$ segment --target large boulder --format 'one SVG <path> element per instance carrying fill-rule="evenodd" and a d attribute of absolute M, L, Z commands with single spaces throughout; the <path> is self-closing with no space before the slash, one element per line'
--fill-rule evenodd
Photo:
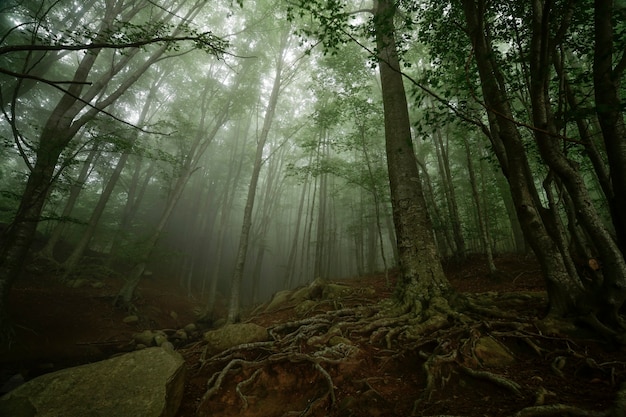
<path fill-rule="evenodd" d="M 154 347 L 122 355 L 111 359 L 67 369 L 37 377 L 0 398 L 0 416 L 25 417 L 170 417 L 175 416 L 183 396 L 185 377 L 185 364 L 183 358 L 172 350 Z"/>

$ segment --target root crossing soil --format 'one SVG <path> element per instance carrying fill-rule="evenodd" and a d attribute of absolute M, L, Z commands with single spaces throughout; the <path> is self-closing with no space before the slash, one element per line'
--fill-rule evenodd
<path fill-rule="evenodd" d="M 620 415 L 615 400 L 626 395 L 620 389 L 626 378 L 626 353 L 623 347 L 610 345 L 579 330 L 576 334 L 555 333 L 550 329 L 564 329 L 541 322 L 546 306 L 543 282 L 534 259 L 510 255 L 497 257 L 498 275 L 489 275 L 483 258 L 473 257 L 463 263 L 446 263 L 446 273 L 454 288 L 467 297 L 468 308 L 458 315 L 442 308 L 420 317 L 385 314 L 393 289 L 386 286 L 384 273 L 337 282 L 355 288 L 346 297 L 316 300 L 307 311 L 289 302 L 270 312 L 258 312 L 245 319 L 269 329 L 271 340 L 239 346 L 220 353 L 208 353 L 201 337 L 177 346 L 188 366 L 185 397 L 177 416 L 248 416 L 515 416 Z M 194 321 L 200 301 L 191 299 L 163 276 L 143 280 L 137 303 L 139 322 L 124 323 L 126 313 L 112 308 L 112 300 L 121 283 L 111 279 L 102 281 L 102 285 L 69 289 L 51 278 L 37 275 L 21 281 L 12 293 L 11 308 L 17 324 L 18 338 L 11 350 L 1 354 L 2 380 L 19 371 L 28 378 L 60 368 L 101 359 L 132 348 L 132 335 L 146 329 L 176 329 Z"/>

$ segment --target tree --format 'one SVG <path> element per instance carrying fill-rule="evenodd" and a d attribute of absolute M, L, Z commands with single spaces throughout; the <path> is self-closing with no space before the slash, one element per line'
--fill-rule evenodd
<path fill-rule="evenodd" d="M 109 86 L 114 76 L 122 71 L 135 56 L 141 56 L 141 48 L 153 44 L 162 44 L 166 50 L 179 42 L 190 41 L 194 42 L 192 47 L 203 48 L 216 56 L 224 51 L 225 42 L 210 33 L 197 33 L 185 28 L 186 32 L 178 35 L 167 33 L 166 21 L 175 15 L 157 7 L 154 23 L 134 25 L 126 23 L 150 9 L 150 2 L 133 2 L 129 5 L 122 1 L 108 2 L 104 5 L 97 4 L 93 11 L 94 25 L 78 33 L 70 33 L 68 37 L 55 33 L 45 32 L 38 19 L 31 23 L 34 42 L 22 43 L 0 47 L 0 56 L 18 59 L 26 52 L 26 62 L 22 61 L 20 65 L 27 69 L 20 74 L 1 67 L 0 72 L 16 79 L 17 86 L 14 91 L 11 112 L 3 112 L 13 130 L 15 146 L 20 152 L 29 169 L 28 177 L 19 206 L 5 234 L 0 254 L 0 340 L 5 341 L 10 339 L 12 333 L 6 308 L 11 287 L 21 274 L 47 197 L 59 173 L 58 165 L 62 155 L 80 130 L 98 115 L 106 115 L 118 121 L 122 120 L 105 110 L 114 103 L 154 61 L 148 59 L 127 77 Z M 24 138 L 21 134 L 15 106 L 21 104 L 17 98 L 22 80 L 33 78 L 59 92 L 56 103 L 41 126 L 35 152 L 31 160 L 24 149 Z M 54 52 L 77 51 L 78 63 L 68 81 L 58 82 L 33 75 L 27 70 L 35 67 L 42 61 L 29 56 L 29 52 Z M 110 71 L 104 72 L 95 82 L 87 81 L 100 56 L 106 61 L 108 53 L 118 50 L 127 51 L 115 59 Z M 198 10 L 201 4 L 191 5 L 191 10 Z M 9 102 L 3 101 L 5 107 Z"/>
<path fill-rule="evenodd" d="M 395 35 L 395 23 L 397 6 L 392 0 L 374 1 L 374 7 L 369 11 L 372 16 L 371 23 L 376 46 L 375 58 L 379 69 L 383 102 L 386 150 L 392 206 L 401 275 L 397 285 L 398 298 L 404 309 L 418 315 L 427 310 L 432 300 L 450 296 L 451 289 L 443 272 L 426 206 L 411 137 L 411 125 Z M 344 10 L 345 4 L 338 2 L 332 10 L 325 9 L 317 2 L 301 2 L 299 6 L 318 19 L 321 29 L 306 28 L 306 33 L 319 35 L 324 45 L 332 51 L 342 44 L 356 39 L 348 33 L 349 27 L 346 20 L 349 13 Z"/>
<path fill-rule="evenodd" d="M 248 249 L 248 242 L 252 225 L 252 216 L 260 170 L 262 168 L 264 148 L 270 132 L 281 88 L 284 82 L 283 67 L 285 63 L 286 46 L 289 39 L 291 28 L 286 26 L 280 33 L 280 44 L 275 57 L 276 69 L 271 91 L 269 96 L 261 129 L 257 142 L 252 174 L 248 188 L 236 261 L 231 283 L 228 310 L 228 322 L 235 322 L 239 320 L 240 310 L 241 286 Z"/>
<path fill-rule="evenodd" d="M 432 299 L 436 297 L 448 296 L 451 290 L 443 272 L 434 240 L 432 228 L 426 206 L 412 143 L 407 101 L 394 35 L 394 19 L 396 11 L 394 3 L 388 0 L 375 1 L 374 16 L 374 24 L 384 109 L 386 148 L 394 221 L 396 232 L 401 274 L 398 289 L 402 302 L 417 314 L 428 307 Z"/>
<path fill-rule="evenodd" d="M 626 193 L 619 190 L 626 190 L 626 128 L 623 112 L 624 107 L 620 95 L 620 82 L 626 69 L 626 56 L 623 52 L 623 45 L 617 42 L 616 24 L 614 17 L 625 12 L 623 4 L 618 7 L 618 3 L 611 0 L 594 0 L 594 35 L 595 45 L 593 55 L 593 76 L 596 111 L 601 128 L 610 168 L 610 175 L 612 184 L 615 191 L 609 201 L 611 208 L 613 223 L 620 248 L 622 253 L 626 255 Z M 616 53 L 621 50 L 621 57 Z M 623 26 L 618 29 L 623 31 Z"/>

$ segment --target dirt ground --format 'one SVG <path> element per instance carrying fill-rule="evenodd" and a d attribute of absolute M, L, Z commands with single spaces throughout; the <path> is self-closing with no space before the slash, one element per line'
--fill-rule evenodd
<path fill-rule="evenodd" d="M 327 376 L 305 361 L 280 362 L 253 377 L 243 371 L 230 373 L 210 402 L 200 401 L 207 390 L 207 382 L 216 371 L 199 366 L 204 344 L 198 339 L 178 347 L 188 365 L 186 392 L 177 417 L 278 416 L 318 415 L 337 416 L 441 416 L 508 416 L 534 405 L 564 407 L 549 414 L 518 414 L 523 415 L 568 415 L 567 407 L 599 412 L 610 409 L 620 386 L 626 379 L 626 352 L 623 347 L 611 345 L 586 336 L 544 335 L 535 325 L 545 312 L 544 286 L 535 259 L 504 254 L 495 260 L 500 274 L 490 278 L 483 258 L 471 257 L 465 263 L 445 263 L 446 273 L 454 288 L 463 293 L 505 294 L 511 292 L 527 294 L 527 301 L 515 304 L 508 312 L 513 319 L 473 323 L 469 333 L 495 338 L 511 352 L 516 361 L 494 369 L 485 366 L 484 373 L 460 372 L 458 368 L 441 363 L 435 376 L 424 371 L 444 337 L 450 345 L 460 342 L 448 333 L 400 348 L 355 340 L 353 360 L 324 366 Z M 25 278 L 15 286 L 11 296 L 11 312 L 17 324 L 17 339 L 10 351 L 0 352 L 0 385 L 17 371 L 29 378 L 58 369 L 102 359 L 131 348 L 132 335 L 145 329 L 179 329 L 194 321 L 201 301 L 188 297 L 177 285 L 157 276 L 144 279 L 139 287 L 137 303 L 139 322 L 123 323 L 126 313 L 112 308 L 112 301 L 122 283 L 117 279 L 106 279 L 95 287 L 88 285 L 73 289 L 60 284 L 45 273 L 38 273 Z M 382 274 L 340 281 L 354 287 L 373 288 L 374 292 L 357 299 L 342 301 L 342 308 L 376 303 L 393 295 Z M 294 319 L 294 305 L 269 314 L 258 314 L 245 319 L 269 328 Z M 507 324 L 512 321 L 526 324 L 523 330 L 511 331 Z M 513 381 L 520 389 L 513 389 L 502 381 Z M 314 402 L 330 392 L 328 401 Z M 487 376 L 500 374 L 501 382 Z M 427 386 L 429 395 L 423 395 Z"/>

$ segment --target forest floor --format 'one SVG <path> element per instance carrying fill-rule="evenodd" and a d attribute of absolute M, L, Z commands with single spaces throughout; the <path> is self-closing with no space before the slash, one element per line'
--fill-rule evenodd
<path fill-rule="evenodd" d="M 298 351 L 268 353 L 266 348 L 252 347 L 215 359 L 216 369 L 203 356 L 204 341 L 197 338 L 177 347 L 186 360 L 188 369 L 185 396 L 177 416 L 249 417 L 292 416 L 455 416 L 608 415 L 626 378 L 626 349 L 596 339 L 589 334 L 548 334 L 540 324 L 546 308 L 543 278 L 534 259 L 515 255 L 502 255 L 497 258 L 498 278 L 489 277 L 483 258 L 471 257 L 465 263 L 445 263 L 447 276 L 455 289 L 471 297 L 479 293 L 501 309 L 496 312 L 486 303 L 482 314 L 469 314 L 471 320 L 451 325 L 437 325 L 418 338 L 385 337 L 396 333 L 370 319 L 371 328 L 386 329 L 382 337 L 360 330 L 346 331 L 349 319 L 342 319 L 344 343 L 316 351 L 300 339 Z M 112 301 L 121 284 L 118 279 L 106 278 L 95 288 L 89 285 L 73 288 L 62 285 L 48 273 L 40 272 L 28 276 L 16 285 L 10 299 L 11 311 L 17 325 L 17 339 L 10 351 L 0 352 L 0 387 L 10 375 L 20 372 L 28 378 L 66 367 L 102 359 L 132 347 L 129 343 L 134 334 L 145 329 L 178 329 L 194 321 L 201 302 L 187 297 L 185 292 L 162 277 L 146 278 L 140 284 L 137 303 L 139 323 L 124 323 L 125 312 L 113 308 Z M 337 282 L 356 288 L 371 289 L 331 303 L 306 317 L 296 316 L 296 305 L 287 305 L 272 312 L 249 315 L 244 321 L 283 331 L 295 320 L 299 328 L 309 328 L 314 322 L 321 333 L 330 331 L 331 321 L 391 297 L 394 275 L 390 274 L 391 285 L 387 286 L 384 273 Z M 503 353 L 504 361 L 482 356 L 480 347 L 495 344 Z M 207 402 L 207 383 L 210 379 L 215 389 Z M 242 366 L 222 372 L 233 359 Z"/>

